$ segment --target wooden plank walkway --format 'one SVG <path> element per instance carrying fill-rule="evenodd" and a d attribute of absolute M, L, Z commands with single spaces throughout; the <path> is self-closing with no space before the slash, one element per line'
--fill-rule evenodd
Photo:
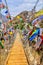
<path fill-rule="evenodd" d="M 6 61 L 5 65 L 28 65 L 26 57 L 24 51 L 20 37 L 19 33 L 17 33 L 16 39 L 15 39 L 13 47 L 11 49 L 9 54 L 8 55 L 7 61 Z"/>

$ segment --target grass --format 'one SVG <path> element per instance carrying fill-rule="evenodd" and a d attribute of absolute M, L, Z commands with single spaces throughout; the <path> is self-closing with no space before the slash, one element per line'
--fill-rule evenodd
<path fill-rule="evenodd" d="M 43 15 L 43 9 L 35 13 L 35 17 L 37 17 Z"/>

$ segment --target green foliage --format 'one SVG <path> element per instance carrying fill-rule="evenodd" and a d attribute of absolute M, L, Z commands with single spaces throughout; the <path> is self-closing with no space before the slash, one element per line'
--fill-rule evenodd
<path fill-rule="evenodd" d="M 0 41 L 0 45 L 2 48 L 3 50 L 4 47 L 2 43 L 2 41 Z"/>

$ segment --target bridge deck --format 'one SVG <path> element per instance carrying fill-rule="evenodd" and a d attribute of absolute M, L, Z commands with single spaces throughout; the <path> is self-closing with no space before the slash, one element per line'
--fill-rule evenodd
<path fill-rule="evenodd" d="M 15 39 L 13 47 L 11 49 L 9 55 L 8 53 L 8 57 L 5 65 L 28 65 L 25 54 L 23 48 L 22 44 L 19 33 L 17 33 L 16 39 Z"/>

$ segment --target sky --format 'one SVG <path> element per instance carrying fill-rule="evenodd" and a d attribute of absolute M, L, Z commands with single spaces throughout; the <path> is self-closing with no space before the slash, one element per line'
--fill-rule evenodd
<path fill-rule="evenodd" d="M 23 11 L 28 10 L 26 11 L 31 11 L 33 8 L 37 0 L 6 0 L 8 5 L 9 11 L 11 15 L 11 16 L 15 16 L 22 12 Z M 36 11 L 38 11 L 43 8 L 43 0 L 39 0 L 38 5 L 37 3 Z M 5 2 L 6 1 L 2 0 L 3 2 L 4 4 Z M 3 12 L 4 10 L 3 8 L 2 13 L 5 15 Z"/>

